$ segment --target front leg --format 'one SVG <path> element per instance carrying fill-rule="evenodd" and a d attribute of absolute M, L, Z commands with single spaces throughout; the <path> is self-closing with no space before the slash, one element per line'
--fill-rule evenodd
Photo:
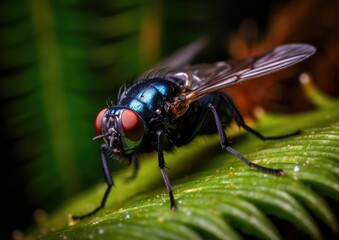
<path fill-rule="evenodd" d="M 86 218 L 89 217 L 93 215 L 101 209 L 104 208 L 105 204 L 110 192 L 113 185 L 114 185 L 112 177 L 110 171 L 109 166 L 108 166 L 105 154 L 108 150 L 108 146 L 106 144 L 102 144 L 101 147 L 101 161 L 104 174 L 104 177 L 107 184 L 107 187 L 102 199 L 100 205 L 92 211 L 86 214 L 78 216 L 73 216 L 71 217 L 75 220 Z"/>
<path fill-rule="evenodd" d="M 162 145 L 161 140 L 163 132 L 162 131 L 158 131 L 157 133 L 158 139 L 158 164 L 162 174 L 167 190 L 169 194 L 170 200 L 170 204 L 171 210 L 175 210 L 177 209 L 174 197 L 172 188 L 167 174 L 165 170 L 165 163 L 163 155 Z"/>

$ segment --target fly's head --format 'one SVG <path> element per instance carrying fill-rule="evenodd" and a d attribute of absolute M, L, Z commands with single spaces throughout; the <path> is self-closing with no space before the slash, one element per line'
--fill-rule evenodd
<path fill-rule="evenodd" d="M 140 144 L 142 140 L 144 133 L 144 126 L 143 122 L 138 114 L 134 111 L 128 108 L 113 106 L 100 111 L 97 116 L 95 122 L 95 127 L 98 135 L 94 138 L 94 140 L 102 138 L 112 153 L 118 156 L 125 156 L 135 151 L 135 150 Z"/>

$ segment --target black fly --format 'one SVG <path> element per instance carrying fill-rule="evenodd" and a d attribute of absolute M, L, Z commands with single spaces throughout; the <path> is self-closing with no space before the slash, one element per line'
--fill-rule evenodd
<path fill-rule="evenodd" d="M 93 139 L 103 139 L 104 143 L 101 146 L 101 160 L 107 187 L 100 205 L 95 209 L 87 214 L 80 216 L 73 216 L 73 219 L 81 219 L 92 215 L 105 206 L 107 198 L 113 185 L 113 180 L 106 159 L 106 155 L 112 155 L 112 159 L 127 159 L 134 167 L 134 177 L 138 168 L 138 160 L 136 156 L 140 154 L 154 151 L 158 151 L 158 165 L 162 174 L 170 199 L 170 206 L 172 210 L 177 209 L 171 185 L 165 169 L 165 163 L 163 151 L 171 151 L 173 148 L 188 144 L 198 135 L 219 133 L 222 148 L 252 167 L 262 171 L 279 175 L 285 175 L 283 170 L 264 167 L 253 163 L 229 145 L 223 126 L 229 124 L 232 119 L 241 127 L 263 140 L 272 139 L 279 139 L 293 135 L 297 133 L 274 137 L 265 137 L 258 132 L 246 125 L 241 115 L 231 100 L 222 90 L 230 86 L 274 72 L 300 62 L 315 53 L 315 48 L 307 44 L 289 44 L 276 47 L 272 50 L 247 59 L 216 63 L 180 66 L 194 56 L 202 45 L 202 41 L 197 41 L 184 49 L 154 70 L 149 71 L 140 78 L 138 82 L 129 87 L 123 87 L 120 91 L 117 104 L 106 108 L 99 112 L 95 122 L 97 136 Z"/>

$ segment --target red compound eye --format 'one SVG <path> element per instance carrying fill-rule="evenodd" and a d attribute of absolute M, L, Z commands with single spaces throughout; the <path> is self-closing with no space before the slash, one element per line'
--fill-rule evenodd
<path fill-rule="evenodd" d="M 95 120 L 95 123 L 94 123 L 97 134 L 100 135 L 102 134 L 101 127 L 103 116 L 107 109 L 107 108 L 103 109 L 102 109 L 98 114 Z"/>
<path fill-rule="evenodd" d="M 134 111 L 127 109 L 126 109 L 122 112 L 121 121 L 123 130 L 126 137 L 130 140 L 135 142 L 139 141 L 142 137 L 144 132 L 144 127 L 142 122 L 140 118 Z"/>

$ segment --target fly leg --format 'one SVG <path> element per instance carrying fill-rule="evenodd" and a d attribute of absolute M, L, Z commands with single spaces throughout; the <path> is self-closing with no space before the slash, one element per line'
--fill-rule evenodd
<path fill-rule="evenodd" d="M 271 173 L 279 175 L 285 175 L 284 171 L 280 169 L 276 169 L 264 167 L 260 165 L 253 163 L 250 161 L 240 153 L 233 148 L 229 146 L 226 134 L 219 116 L 215 107 L 211 104 L 207 105 L 211 110 L 213 114 L 217 128 L 220 138 L 222 149 L 227 151 L 242 161 L 249 166 L 262 171 L 264 172 Z"/>
<path fill-rule="evenodd" d="M 165 170 L 165 164 L 162 147 L 161 139 L 162 135 L 162 131 L 158 131 L 157 133 L 158 139 L 158 164 L 162 174 L 169 196 L 170 200 L 170 207 L 173 211 L 177 209 L 174 197 L 172 188 L 167 174 Z"/>
<path fill-rule="evenodd" d="M 133 155 L 129 157 L 130 164 L 132 165 L 133 169 L 133 171 L 131 175 L 125 178 L 126 183 L 127 182 L 132 180 L 135 179 L 136 176 L 138 172 L 139 168 L 139 162 L 137 157 Z"/>
<path fill-rule="evenodd" d="M 281 139 L 292 136 L 300 134 L 302 132 L 299 130 L 295 131 L 295 132 L 283 135 L 266 137 L 252 128 L 245 124 L 243 118 L 238 110 L 232 101 L 227 95 L 223 94 L 223 98 L 225 101 L 229 110 L 230 110 L 232 115 L 239 126 L 242 127 L 247 131 L 251 133 L 262 140 L 274 140 Z"/>
<path fill-rule="evenodd" d="M 78 216 L 72 216 L 72 217 L 74 220 L 81 219 L 89 217 L 93 215 L 101 209 L 104 208 L 105 204 L 110 192 L 113 185 L 114 185 L 113 180 L 111 175 L 110 170 L 108 166 L 105 154 L 107 152 L 108 148 L 106 144 L 102 144 L 101 147 L 101 158 L 102 166 L 106 183 L 107 183 L 107 187 L 102 199 L 100 205 L 92 211 L 84 215 Z"/>

